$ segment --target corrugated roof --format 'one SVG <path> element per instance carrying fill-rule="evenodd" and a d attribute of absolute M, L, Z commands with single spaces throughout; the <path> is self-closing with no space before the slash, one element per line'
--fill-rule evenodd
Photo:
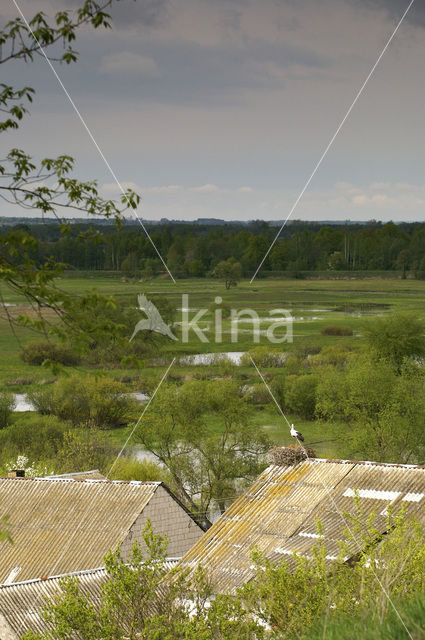
<path fill-rule="evenodd" d="M 117 481 L 38 478 L 0 478 L 0 515 L 10 515 L 10 531 L 14 544 L 0 543 L 0 583 L 4 582 L 14 567 L 21 567 L 18 578 L 22 580 L 81 570 L 101 565 L 108 550 L 120 544 L 161 483 L 155 482 L 121 482 Z"/>
<path fill-rule="evenodd" d="M 60 590 L 60 580 L 68 576 L 78 577 L 81 593 L 89 597 L 91 602 L 95 603 L 100 601 L 101 591 L 101 585 L 107 581 L 108 575 L 104 568 L 98 568 L 90 570 L 59 575 L 44 579 L 31 580 L 13 584 L 0 586 L 0 612 L 11 631 L 19 637 L 29 631 L 45 633 L 49 628 L 42 615 L 43 610 L 46 599 L 52 599 Z M 177 564 L 178 559 L 170 559 L 165 560 L 164 567 L 168 572 Z"/>
<path fill-rule="evenodd" d="M 419 517 L 423 517 L 425 500 L 425 467 L 336 460 L 310 459 L 293 466 L 270 466 L 263 472 L 246 493 L 234 502 L 182 559 L 182 564 L 194 567 L 201 564 L 208 569 L 217 591 L 230 590 L 249 580 L 254 574 L 251 558 L 252 548 L 256 547 L 271 559 L 279 559 L 283 556 L 290 556 L 295 552 L 308 555 L 313 545 L 317 543 L 317 520 L 321 522 L 329 560 L 337 559 L 339 551 L 339 542 L 346 539 L 347 521 L 342 517 L 344 512 L 355 513 L 354 496 L 358 495 L 365 514 L 376 512 L 374 524 L 378 530 L 384 531 L 386 527 L 385 509 L 390 504 L 405 503 L 408 513 L 416 512 Z M 354 541 L 351 550 L 353 554 L 360 551 Z"/>

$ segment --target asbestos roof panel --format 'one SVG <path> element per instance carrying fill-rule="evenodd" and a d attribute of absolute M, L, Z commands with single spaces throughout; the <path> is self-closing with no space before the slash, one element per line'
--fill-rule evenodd
<path fill-rule="evenodd" d="M 14 567 L 20 566 L 19 580 L 24 580 L 81 570 L 102 564 L 104 555 L 123 541 L 132 525 L 148 503 L 158 487 L 158 483 L 133 483 L 63 479 L 0 478 L 0 516 L 10 515 L 10 531 L 13 541 L 13 546 L 7 542 L 0 543 L 0 583 L 4 582 Z"/>
<path fill-rule="evenodd" d="M 313 546 L 319 542 L 318 521 L 320 525 L 329 561 L 340 558 L 341 542 L 347 542 L 347 554 L 351 556 L 359 551 L 358 543 L 350 538 L 349 530 L 353 531 L 353 526 L 346 512 L 355 514 L 359 504 L 366 517 L 373 514 L 373 523 L 378 531 L 386 531 L 388 506 L 406 505 L 408 512 L 417 514 L 418 519 L 423 517 L 425 501 L 425 468 L 411 465 L 396 465 L 315 459 L 305 461 L 292 467 L 271 466 L 264 471 L 243 496 L 236 500 L 182 559 L 182 564 L 193 567 L 200 563 L 207 568 L 218 591 L 231 591 L 254 575 L 251 558 L 253 548 L 260 549 L 269 559 L 290 558 L 295 553 L 309 555 Z"/>
<path fill-rule="evenodd" d="M 51 599 L 61 591 L 60 584 L 61 579 L 71 576 L 78 578 L 80 592 L 88 597 L 93 604 L 100 602 L 101 592 L 101 586 L 107 582 L 108 575 L 104 567 L 91 570 L 56 576 L 46 579 L 40 579 L 0 586 L 0 614 L 11 631 L 18 637 L 29 631 L 44 633 L 50 628 L 44 619 L 42 613 L 46 600 Z M 169 572 L 177 563 L 177 559 L 170 559 L 165 561 L 164 568 Z"/>

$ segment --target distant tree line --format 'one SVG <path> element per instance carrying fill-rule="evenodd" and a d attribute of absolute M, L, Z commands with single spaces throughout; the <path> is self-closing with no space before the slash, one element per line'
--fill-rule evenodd
<path fill-rule="evenodd" d="M 425 223 L 384 224 L 374 221 L 364 224 L 333 225 L 295 221 L 285 228 L 263 265 L 263 272 L 287 272 L 295 276 L 305 271 L 363 271 L 368 270 L 401 271 L 405 278 L 409 272 L 418 278 L 425 278 Z M 33 249 L 35 262 L 42 262 L 49 258 L 79 270 L 104 270 L 121 271 L 130 277 L 148 277 L 164 270 L 151 244 L 139 226 L 127 224 L 121 230 L 101 224 L 72 225 L 65 237 L 57 223 L 28 223 L 0 228 L 0 237 L 5 243 L 8 234 L 27 234 L 37 240 L 37 246 Z M 277 227 L 258 221 L 250 224 L 227 224 L 213 226 L 198 224 L 182 224 L 174 223 L 153 225 L 149 228 L 152 238 L 173 273 L 181 277 L 201 277 L 212 275 L 220 262 L 232 259 L 239 264 L 243 275 L 251 275 L 260 263 L 277 232 Z"/>

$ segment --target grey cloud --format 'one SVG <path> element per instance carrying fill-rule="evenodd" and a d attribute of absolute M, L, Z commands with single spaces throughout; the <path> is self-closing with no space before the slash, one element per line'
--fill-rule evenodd
<path fill-rule="evenodd" d="M 272 45 L 262 42 L 251 42 L 245 47 L 205 47 L 192 43 L 148 43 L 140 47 L 137 55 L 126 53 L 124 60 L 122 52 L 110 52 L 108 59 L 115 63 L 114 68 L 128 62 L 136 65 L 138 59 L 144 63 L 139 73 L 132 67 L 133 74 L 119 74 L 115 79 L 115 90 L 124 95 L 136 97 L 143 102 L 156 102 L 164 104 L 220 104 L 244 100 L 244 90 L 272 89 L 281 88 L 287 77 L 302 67 L 307 73 L 311 70 L 316 73 L 327 69 L 333 64 L 328 58 L 318 55 L 306 47 L 284 44 Z M 92 89 L 96 83 L 96 91 L 110 91 L 109 84 L 102 82 L 101 76 L 92 81 Z M 101 69 L 105 70 L 105 57 L 100 63 Z M 78 70 L 80 81 L 82 71 Z"/>
<path fill-rule="evenodd" d="M 115 3 L 105 11 L 111 16 L 115 27 L 127 28 L 131 26 L 138 28 L 153 28 L 161 25 L 166 21 L 170 0 L 122 0 L 124 1 Z M 59 10 L 73 10 L 82 5 L 84 0 L 26 0 L 23 10 L 28 20 L 37 12 L 44 11 L 47 15 L 52 16 Z M 4 6 L 0 8 L 0 23 L 4 24 L 9 20 L 19 15 L 11 2 L 9 6 Z"/>
<path fill-rule="evenodd" d="M 112 6 L 109 12 L 112 17 L 115 26 L 120 27 L 156 27 L 161 25 L 167 20 L 169 5 L 169 0 L 127 0 L 124 2 L 120 2 Z"/>
<path fill-rule="evenodd" d="M 151 77 L 159 77 L 159 70 L 157 64 L 152 58 L 127 51 L 123 51 L 115 53 L 109 54 L 102 57 L 99 72 L 115 75 L 118 74 L 130 74 L 133 79 L 138 76 Z"/>
<path fill-rule="evenodd" d="M 408 0 L 360 0 L 360 3 L 369 8 L 376 9 L 384 9 L 392 19 L 395 20 L 399 19 L 403 15 L 409 4 Z M 425 5 L 422 0 L 415 0 L 406 17 L 406 20 L 415 25 L 420 26 L 425 28 Z M 350 3 L 358 6 L 359 0 L 350 0 Z"/>

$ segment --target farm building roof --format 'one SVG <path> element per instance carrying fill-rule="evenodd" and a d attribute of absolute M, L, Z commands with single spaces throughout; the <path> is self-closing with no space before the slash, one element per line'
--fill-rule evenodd
<path fill-rule="evenodd" d="M 104 567 L 95 569 L 54 576 L 44 579 L 38 579 L 14 583 L 14 584 L 0 586 L 0 640 L 16 640 L 29 631 L 41 633 L 48 631 L 49 627 L 42 614 L 46 599 L 52 598 L 61 591 L 60 580 L 72 576 L 78 578 L 80 592 L 85 595 L 94 603 L 99 602 L 101 594 L 101 585 L 107 582 L 108 575 Z M 177 564 L 178 559 L 168 558 L 163 565 L 168 572 Z"/>
<path fill-rule="evenodd" d="M 226 591 L 231 590 L 250 580 L 254 575 L 251 557 L 252 548 L 256 548 L 273 561 L 298 553 L 308 555 L 313 545 L 317 543 L 317 521 L 321 522 L 328 561 L 338 559 L 340 541 L 346 540 L 347 521 L 342 514 L 356 512 L 356 495 L 366 516 L 375 513 L 374 524 L 381 533 L 387 529 L 386 507 L 390 504 L 404 504 L 408 514 L 414 513 L 423 518 L 425 501 L 425 467 L 371 463 L 343 460 L 308 459 L 293 466 L 270 466 L 263 472 L 246 493 L 237 499 L 190 550 L 182 558 L 182 564 L 191 567 L 201 564 L 209 570 L 216 591 Z M 361 551 L 354 541 L 349 548 L 350 556 Z"/>
<path fill-rule="evenodd" d="M 108 551 L 121 545 L 124 557 L 128 554 L 135 539 L 141 539 L 148 517 L 156 533 L 166 533 L 169 538 L 168 554 L 181 557 L 202 534 L 203 530 L 172 493 L 161 482 L 129 482 L 68 478 L 0 478 L 0 516 L 8 515 L 10 519 L 9 531 L 14 544 L 5 541 L 0 544 L 0 582 L 31 579 L 89 569 L 102 565 L 104 557 Z"/>

